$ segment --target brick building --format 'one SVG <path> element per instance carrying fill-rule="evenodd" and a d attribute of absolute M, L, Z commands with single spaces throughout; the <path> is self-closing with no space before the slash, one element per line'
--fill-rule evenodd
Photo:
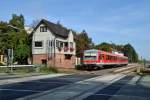
<path fill-rule="evenodd" d="M 75 55 L 76 45 L 74 40 L 74 36 L 72 30 L 66 28 L 59 24 L 56 24 L 48 21 L 44 19 L 43 18 L 35 28 L 32 33 L 32 48 L 33 64 L 46 64 L 49 66 L 54 66 L 62 68 L 74 68 L 75 64 Z"/>

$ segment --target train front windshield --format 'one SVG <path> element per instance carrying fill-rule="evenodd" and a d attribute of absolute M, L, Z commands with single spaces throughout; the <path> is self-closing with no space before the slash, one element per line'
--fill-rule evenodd
<path fill-rule="evenodd" d="M 97 58 L 97 56 L 84 56 L 84 60 L 96 60 Z"/>

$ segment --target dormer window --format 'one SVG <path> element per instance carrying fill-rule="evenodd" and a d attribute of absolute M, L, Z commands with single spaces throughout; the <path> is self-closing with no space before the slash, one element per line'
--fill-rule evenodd
<path fill-rule="evenodd" d="M 47 32 L 47 27 L 45 26 L 41 26 L 40 28 L 40 32 Z"/>

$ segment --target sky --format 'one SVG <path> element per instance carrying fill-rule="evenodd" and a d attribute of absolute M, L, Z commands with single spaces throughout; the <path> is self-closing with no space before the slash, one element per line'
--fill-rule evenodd
<path fill-rule="evenodd" d="M 13 13 L 18 14 L 23 14 L 25 18 L 25 24 L 27 25 L 31 25 L 33 21 L 33 20 L 42 19 L 46 19 L 52 22 L 57 23 L 58 21 L 63 25 L 68 28 L 72 29 L 78 32 L 85 30 L 92 39 L 95 44 L 98 44 L 104 42 L 120 44 L 125 44 L 130 43 L 135 49 L 139 55 L 139 57 L 145 58 L 149 60 L 150 60 L 150 5 L 150 0 L 1 0 L 0 3 L 0 20 L 3 21 L 9 21 Z"/>

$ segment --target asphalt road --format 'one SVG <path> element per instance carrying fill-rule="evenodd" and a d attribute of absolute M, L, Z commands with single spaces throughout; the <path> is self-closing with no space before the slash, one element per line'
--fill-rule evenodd
<path fill-rule="evenodd" d="M 48 78 L 42 79 L 31 81 L 16 83 L 4 85 L 0 85 L 0 100 L 13 100 L 15 99 L 24 97 L 35 94 L 42 93 L 45 91 L 48 91 L 56 88 L 59 87 L 67 85 L 84 80 L 95 77 L 104 75 L 105 74 L 110 74 L 113 70 L 120 69 L 120 67 L 116 68 L 106 68 L 99 70 L 87 72 L 81 71 L 81 72 L 76 74 L 63 76 L 52 78 Z M 85 99 L 86 100 L 94 100 L 94 99 L 93 95 L 91 98 L 91 96 Z M 17 77 L 10 77 L 15 79 Z M 115 89 L 119 89 L 118 87 Z M 111 92 L 111 93 L 115 91 L 115 90 Z M 101 100 L 105 100 L 107 99 L 103 99 Z M 1 78 L 2 80 L 4 79 L 2 78 Z M 110 88 L 112 88 L 111 86 Z"/>
<path fill-rule="evenodd" d="M 134 77 L 132 76 L 127 76 L 119 80 L 114 83 L 113 83 L 107 87 L 101 90 L 100 90 L 97 92 L 91 95 L 84 99 L 85 100 L 108 100 L 114 95 L 124 86 Z"/>
<path fill-rule="evenodd" d="M 81 100 L 150 100 L 150 75 L 147 75 L 141 76 L 134 74 L 136 75 L 129 75 L 117 81 L 106 87 L 102 89 L 101 89 L 93 94 L 92 94 L 89 96 Z"/>
<path fill-rule="evenodd" d="M 76 82 L 91 78 L 97 76 L 95 75 L 74 75 L 76 74 L 72 75 L 62 76 L 59 77 L 43 79 L 32 81 L 17 83 L 13 84 L 1 85 L 0 88 L 0 100 L 12 100 L 22 97 L 34 94 L 39 93 L 53 89 L 59 87 L 70 84 Z"/>

